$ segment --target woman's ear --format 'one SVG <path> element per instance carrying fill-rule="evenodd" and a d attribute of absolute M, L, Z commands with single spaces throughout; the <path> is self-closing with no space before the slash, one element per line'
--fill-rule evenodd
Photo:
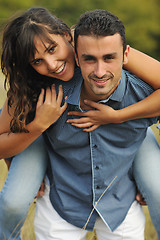
<path fill-rule="evenodd" d="M 68 42 L 72 42 L 72 39 L 69 33 L 67 33 L 69 32 L 65 33 L 65 38 L 66 38 Z"/>
<path fill-rule="evenodd" d="M 78 67 L 79 66 L 79 62 L 77 54 L 74 49 L 75 60 Z"/>
<path fill-rule="evenodd" d="M 65 34 L 65 38 L 72 46 L 74 49 L 74 38 L 73 37 L 74 33 L 73 35 L 71 30 L 71 36 L 68 32 Z"/>

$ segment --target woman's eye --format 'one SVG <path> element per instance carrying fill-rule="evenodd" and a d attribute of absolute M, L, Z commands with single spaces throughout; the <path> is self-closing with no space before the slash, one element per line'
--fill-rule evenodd
<path fill-rule="evenodd" d="M 42 60 L 41 59 L 37 59 L 32 63 L 35 65 L 39 65 L 40 64 Z"/>
<path fill-rule="evenodd" d="M 55 50 L 56 46 L 52 46 L 49 50 L 50 53 L 53 53 Z"/>

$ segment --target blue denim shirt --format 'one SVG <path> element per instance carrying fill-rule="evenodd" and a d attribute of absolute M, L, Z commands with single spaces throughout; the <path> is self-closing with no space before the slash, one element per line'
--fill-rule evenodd
<path fill-rule="evenodd" d="M 135 199 L 136 192 L 136 188 L 132 173 L 132 164 L 136 153 L 146 135 L 147 127 L 157 122 L 157 118 L 132 120 L 124 123 L 103 125 L 90 133 L 84 132 L 80 129 L 66 122 L 67 119 L 71 117 L 75 118 L 75 116 L 67 116 L 69 110 L 77 110 L 82 111 L 80 107 L 80 96 L 81 86 L 83 81 L 80 73 L 76 72 L 75 77 L 70 81 L 63 84 L 64 94 L 68 96 L 68 108 L 56 123 L 51 126 L 44 134 L 48 150 L 50 161 L 49 177 L 51 186 L 50 195 L 51 202 L 54 207 L 61 217 L 70 223 L 81 228 L 85 225 L 92 209 L 95 208 L 87 226 L 87 230 L 92 230 L 95 222 L 98 215 L 102 218 L 112 231 L 116 229 L 123 221 L 132 203 Z M 126 71 L 122 71 L 121 81 L 113 94 L 102 103 L 110 106 L 115 109 L 120 109 L 139 101 L 152 93 L 153 89 L 148 85 Z"/>

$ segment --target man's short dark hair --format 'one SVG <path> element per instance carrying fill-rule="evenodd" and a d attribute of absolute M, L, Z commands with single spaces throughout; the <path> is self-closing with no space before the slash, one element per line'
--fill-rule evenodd
<path fill-rule="evenodd" d="M 123 50 L 124 52 L 126 48 L 125 29 L 125 28 L 122 22 L 114 15 L 106 10 L 96 9 L 97 10 L 89 11 L 88 11 L 81 15 L 79 21 L 75 27 L 74 37 L 75 45 L 75 50 L 77 54 L 77 40 L 79 35 L 88 36 L 92 35 L 93 36 L 99 37 L 100 36 L 109 36 L 113 35 L 117 33 L 120 34 L 122 41 L 123 46 Z"/>

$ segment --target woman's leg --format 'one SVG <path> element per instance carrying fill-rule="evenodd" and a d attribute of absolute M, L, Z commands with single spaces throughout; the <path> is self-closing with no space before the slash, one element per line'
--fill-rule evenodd
<path fill-rule="evenodd" d="M 160 180 L 160 149 L 158 144 L 151 129 L 149 128 L 147 132 L 147 135 L 135 158 L 133 168 L 134 166 L 134 175 L 138 188 L 145 199 L 147 203 L 151 218 L 159 239 L 160 240 L 160 186 L 159 188 Z"/>
<path fill-rule="evenodd" d="M 12 240 L 12 239 L 16 240 L 20 239 L 20 230 L 25 220 L 30 205 L 36 195 L 43 180 L 46 170 L 47 165 L 48 157 L 45 147 L 44 141 L 41 135 L 36 141 L 31 144 L 28 148 L 21 153 L 15 156 L 12 161 L 6 181 L 0 194 L 0 239 L 8 239 Z"/>

